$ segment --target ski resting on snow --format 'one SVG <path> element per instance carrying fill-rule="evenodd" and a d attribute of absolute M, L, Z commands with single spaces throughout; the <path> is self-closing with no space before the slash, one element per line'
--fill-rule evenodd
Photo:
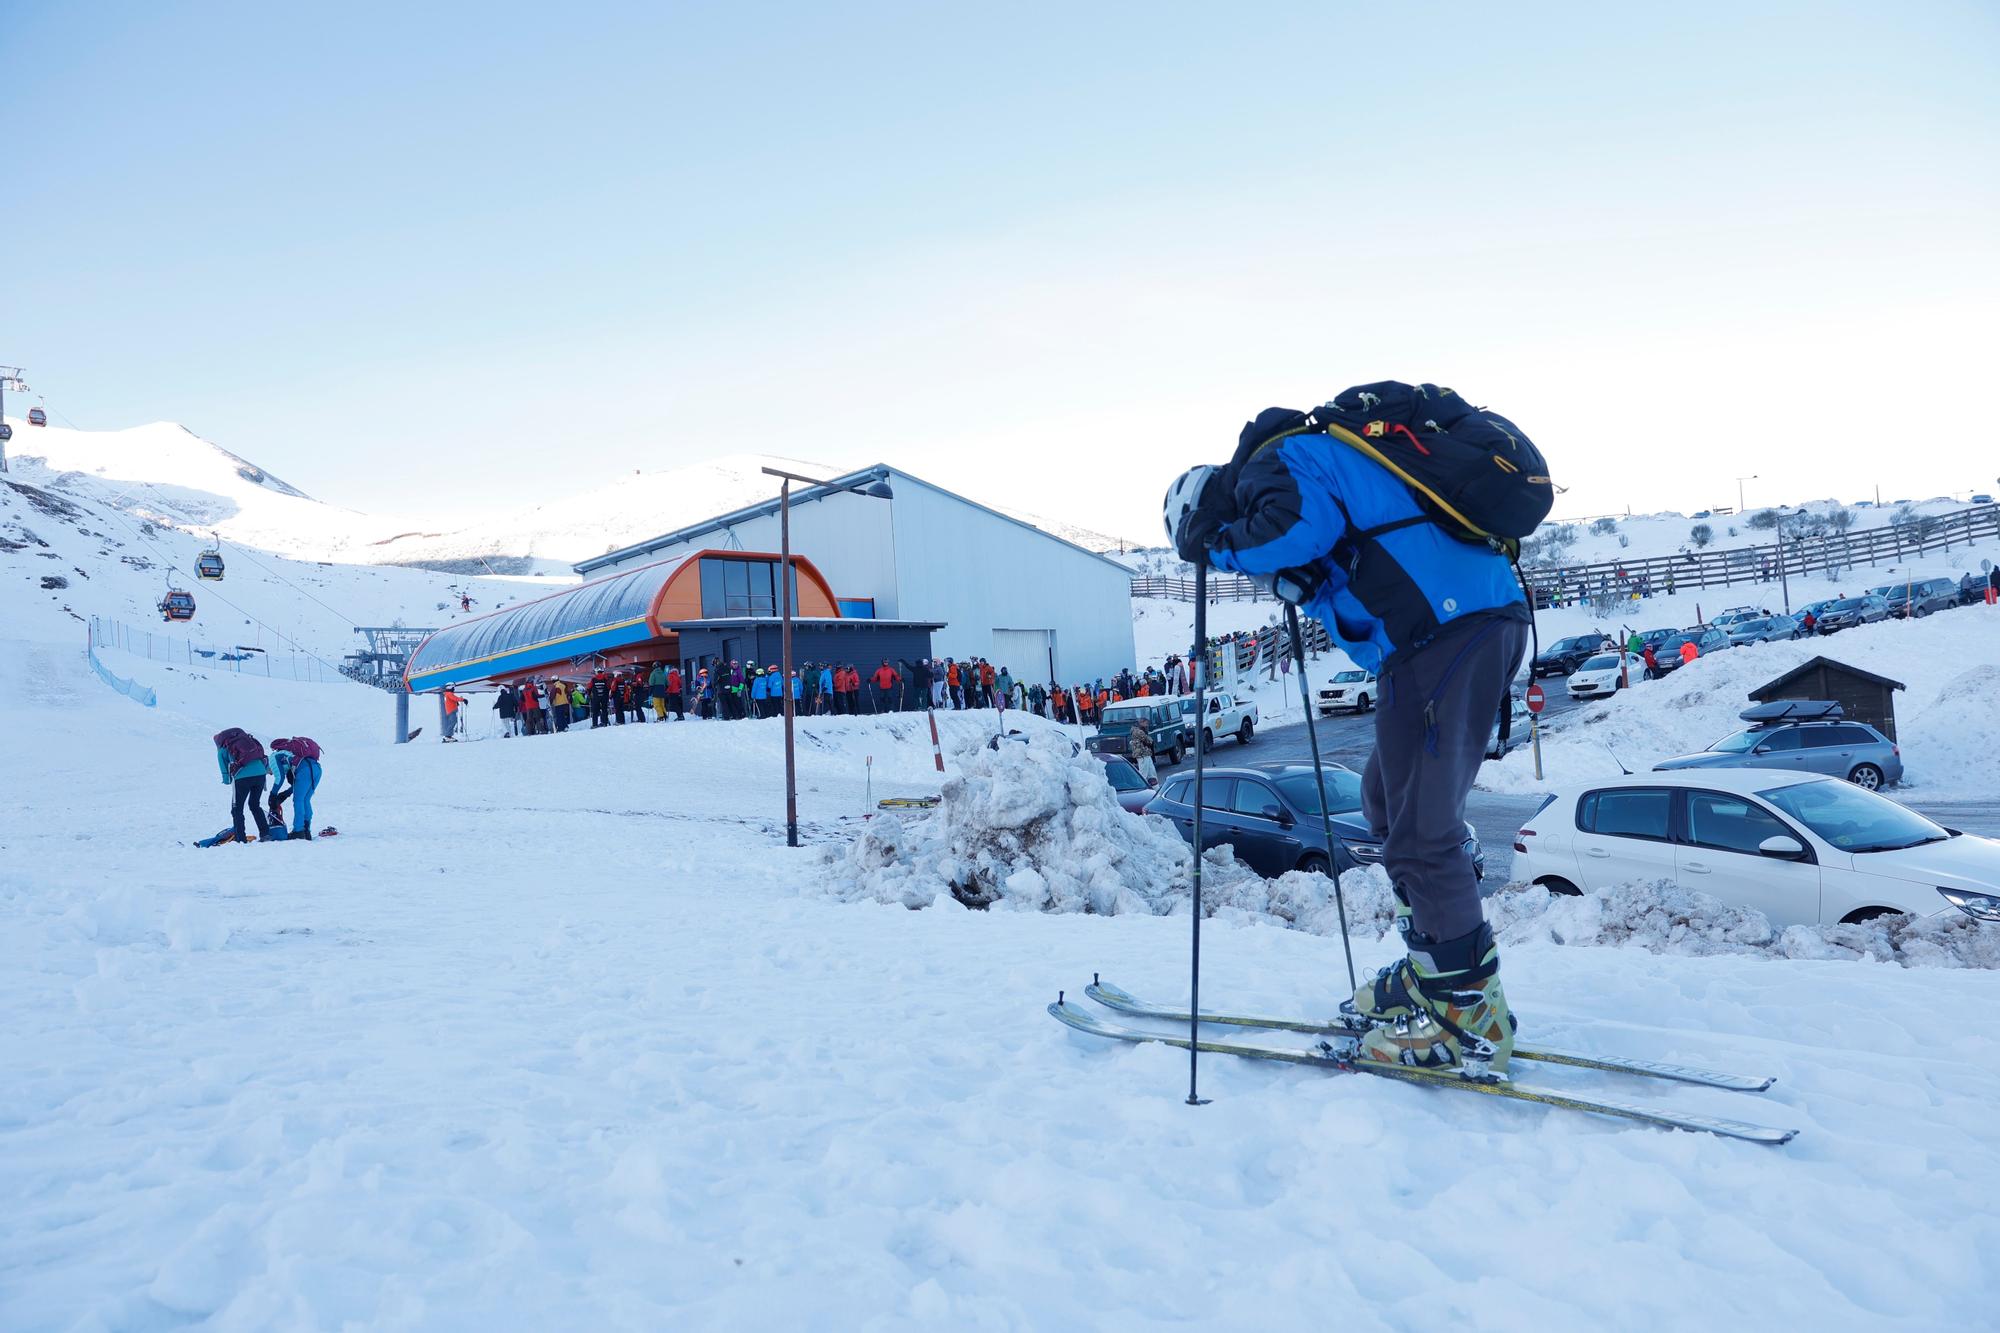
<path fill-rule="evenodd" d="M 1517 1044 L 1512 1053 L 1515 1059 L 1619 1073 L 1732 1091 L 1763 1092 L 1776 1082 L 1775 1076 L 1738 1074 L 1634 1058 L 1590 1054 Z M 1204 1010 L 1199 1021 L 1213 1025 L 1317 1035 L 1360 1035 L 1367 1026 L 1347 1023 L 1337 1017 L 1326 1021 L 1222 1013 Z M 1120 988 L 1095 977 L 1084 994 L 1105 1007 L 1127 1015 L 1187 1024 L 1190 1016 L 1185 1008 L 1144 1002 Z"/>
<path fill-rule="evenodd" d="M 1356 1039 L 1351 1033 L 1323 1041 L 1319 1050 L 1202 1040 L 1194 1044 L 1186 1037 L 1110 1023 L 1059 998 L 1047 1007 L 1048 1014 L 1072 1029 L 1093 1036 L 1135 1044 L 1152 1043 L 1256 1060 L 1279 1061 L 1345 1073 L 1362 1073 L 1442 1089 L 1456 1089 L 1552 1107 L 1625 1119 L 1666 1129 L 1685 1130 L 1769 1146 L 1784 1145 L 1797 1135 L 1797 1130 L 1616 1101 L 1582 1097 L 1507 1081 L 1475 1081 L 1450 1072 L 1356 1060 L 1351 1053 Z"/>

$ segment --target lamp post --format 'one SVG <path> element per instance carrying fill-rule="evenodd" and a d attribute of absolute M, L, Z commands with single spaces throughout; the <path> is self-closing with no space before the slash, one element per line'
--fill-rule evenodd
<path fill-rule="evenodd" d="M 789 486 L 794 481 L 829 488 L 833 483 L 765 466 L 761 472 L 781 479 L 780 505 L 781 559 L 779 574 L 781 617 L 781 690 L 785 762 L 787 846 L 799 847 L 794 731 L 795 701 L 793 690 L 793 606 L 791 594 L 793 576 L 789 535 Z M 857 482 L 840 489 L 851 490 L 876 498 L 894 498 L 885 481 Z"/>
<path fill-rule="evenodd" d="M 1748 476 L 1736 478 L 1739 484 L 1739 499 L 1738 514 L 1742 515 L 1745 511 L 1745 500 L 1744 481 L 1755 479 L 1760 479 L 1756 473 Z"/>

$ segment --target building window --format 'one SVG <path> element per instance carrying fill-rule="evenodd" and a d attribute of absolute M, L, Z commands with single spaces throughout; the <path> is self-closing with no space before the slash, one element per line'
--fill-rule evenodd
<path fill-rule="evenodd" d="M 706 558 L 700 561 L 702 616 L 706 619 L 754 616 L 774 617 L 780 614 L 776 578 L 777 561 Z M 797 569 L 791 571 L 793 606 L 797 610 Z"/>

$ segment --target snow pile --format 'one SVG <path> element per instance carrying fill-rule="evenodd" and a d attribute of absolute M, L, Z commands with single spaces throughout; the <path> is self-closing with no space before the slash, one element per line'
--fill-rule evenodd
<path fill-rule="evenodd" d="M 940 805 L 916 817 L 874 819 L 844 851 L 829 852 L 828 893 L 848 901 L 869 900 L 921 909 L 949 898 L 971 908 L 1105 915 L 1165 915 L 1185 911 L 1191 896 L 1192 854 L 1182 836 L 1164 818 L 1132 816 L 1119 806 L 1097 760 L 1074 751 L 1066 738 L 1050 727 L 1027 738 L 957 755 L 959 774 L 944 783 Z M 1222 847 L 1203 860 L 1203 915 L 1234 921 L 1263 921 L 1319 935 L 1339 934 L 1339 913 L 1328 878 L 1297 871 L 1266 881 Z M 1375 867 L 1343 877 L 1351 928 L 1378 935 L 1389 927 L 1395 907 L 1385 874 Z"/>
<path fill-rule="evenodd" d="M 2000 927 L 1955 911 L 1920 917 L 1897 914 L 1854 925 L 1794 926 L 1779 933 L 1761 911 L 1727 905 L 1713 897 L 1663 879 L 1628 883 L 1583 895 L 1554 895 L 1539 885 L 1500 893 L 1487 902 L 1487 916 L 1501 942 L 1512 945 L 1539 943 L 1593 947 L 1638 947 L 1650 952 L 1689 956 L 1735 955 L 1808 960 L 1871 960 L 1913 967 L 2000 970 Z"/>
<path fill-rule="evenodd" d="M 1931 798 L 1980 797 L 2000 788 L 2000 670 L 1986 662 L 2000 633 L 2000 613 L 1977 604 L 1910 621 L 1886 621 L 1812 639 L 1751 645 L 1706 656 L 1658 681 L 1636 680 L 1630 689 L 1571 711 L 1542 736 L 1545 779 L 1537 782 L 1527 747 L 1483 766 L 1478 784 L 1491 791 L 1542 791 L 1619 775 L 1618 761 L 1637 773 L 1667 757 L 1699 751 L 1744 726 L 1737 715 L 1749 705 L 1749 692 L 1818 655 L 1904 683 L 1907 689 L 1896 693 L 1898 737 L 1909 785 Z"/>

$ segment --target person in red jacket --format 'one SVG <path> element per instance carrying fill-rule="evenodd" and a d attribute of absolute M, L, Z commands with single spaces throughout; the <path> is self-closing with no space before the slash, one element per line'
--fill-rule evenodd
<path fill-rule="evenodd" d="M 901 676 L 884 658 L 869 678 L 874 686 L 874 711 L 878 713 L 894 711 L 899 701 L 896 695 L 896 687 L 901 683 Z"/>
<path fill-rule="evenodd" d="M 666 703 L 674 712 L 677 720 L 685 720 L 685 714 L 682 673 L 678 666 L 670 666 L 666 674 Z"/>
<path fill-rule="evenodd" d="M 519 692 L 519 703 L 524 733 L 531 736 L 547 730 L 543 718 L 540 691 L 531 678 L 522 683 Z"/>

